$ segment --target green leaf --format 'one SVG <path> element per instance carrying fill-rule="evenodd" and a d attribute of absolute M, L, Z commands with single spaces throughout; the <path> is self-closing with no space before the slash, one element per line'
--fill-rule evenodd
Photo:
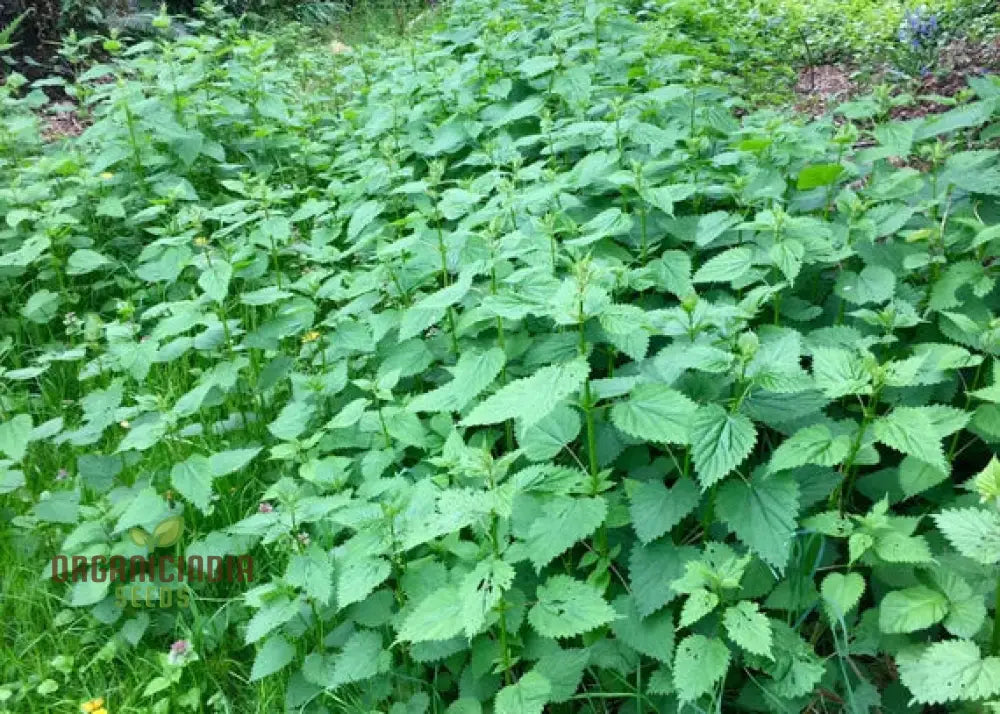
<path fill-rule="evenodd" d="M 466 273 L 449 286 L 441 289 L 422 298 L 404 312 L 400 322 L 398 337 L 400 341 L 404 341 L 421 333 L 442 320 L 449 308 L 459 302 L 471 289 L 472 274 Z"/>
<path fill-rule="evenodd" d="M 537 603 L 529 610 L 528 620 L 532 627 L 542 636 L 556 638 L 572 637 L 594 629 L 610 622 L 617 617 L 613 609 L 603 598 L 597 588 L 566 575 L 554 575 L 537 588 Z"/>
<path fill-rule="evenodd" d="M 518 436 L 518 444 L 527 458 L 532 461 L 548 461 L 555 457 L 578 436 L 581 428 L 581 420 L 576 410 L 562 403 L 546 416 L 530 426 L 522 428 Z"/>
<path fill-rule="evenodd" d="M 674 617 L 671 609 L 665 608 L 646 618 L 641 616 L 632 596 L 624 595 L 615 600 L 614 605 L 618 617 L 611 626 L 616 638 L 641 653 L 668 664 L 672 660 L 674 645 Z"/>
<path fill-rule="evenodd" d="M 494 381 L 505 363 L 505 353 L 497 347 L 483 352 L 472 350 L 463 353 L 454 367 L 448 369 L 453 376 L 449 382 L 435 389 L 417 396 L 407 405 L 410 410 L 420 412 L 460 411 Z"/>
<path fill-rule="evenodd" d="M 866 394 L 870 392 L 870 376 L 865 369 L 863 363 L 854 353 L 839 348 L 815 348 L 812 352 L 812 369 L 816 386 L 828 397 L 833 399 L 852 394 Z"/>
<path fill-rule="evenodd" d="M 723 616 L 723 621 L 728 637 L 743 649 L 751 653 L 771 658 L 772 638 L 771 626 L 767 617 L 761 612 L 757 604 L 746 599 L 733 606 L 727 608 Z"/>
<path fill-rule="evenodd" d="M 243 468 L 259 454 L 262 449 L 261 447 L 248 448 L 228 450 L 211 454 L 209 458 L 210 469 L 214 477 L 224 476 L 239 470 Z"/>
<path fill-rule="evenodd" d="M 735 247 L 727 250 L 711 258 L 696 271 L 692 279 L 693 283 L 721 282 L 728 283 L 740 278 L 748 272 L 752 266 L 753 253 L 749 247 Z"/>
<path fill-rule="evenodd" d="M 584 649 L 559 649 L 547 648 L 548 653 L 540 657 L 532 671 L 542 675 L 548 681 L 550 686 L 549 701 L 555 703 L 567 702 L 578 690 L 589 660 L 589 651 Z"/>
<path fill-rule="evenodd" d="M 398 641 L 421 642 L 446 640 L 459 634 L 463 628 L 463 604 L 458 590 L 453 587 L 441 587 L 422 600 L 406 618 L 398 634 Z"/>
<path fill-rule="evenodd" d="M 633 527 L 642 543 L 648 543 L 658 538 L 675 526 L 699 504 L 701 495 L 693 480 L 686 477 L 677 480 L 669 489 L 660 481 L 639 482 L 632 490 L 630 497 L 630 513 Z"/>
<path fill-rule="evenodd" d="M 480 562 L 464 579 L 459 590 L 459 595 L 462 606 L 462 623 L 466 636 L 470 639 L 480 632 L 490 611 L 500 602 L 504 592 L 511 587 L 515 574 L 513 567 L 501 560 L 491 558 Z"/>
<path fill-rule="evenodd" d="M 756 441 L 756 429 L 748 417 L 738 413 L 730 413 L 717 404 L 709 404 L 699 408 L 693 418 L 691 430 L 691 450 L 696 470 L 703 490 L 708 488 L 726 476 L 748 456 Z"/>
<path fill-rule="evenodd" d="M 865 580 L 859 573 L 832 573 L 826 576 L 821 585 L 821 592 L 828 615 L 835 621 L 843 619 L 859 602 L 865 590 Z"/>
<path fill-rule="evenodd" d="M 382 669 L 381 662 L 384 651 L 381 634 L 368 630 L 359 630 L 350 637 L 337 657 L 334 666 L 331 685 L 335 687 L 366 680 L 376 676 Z"/>
<path fill-rule="evenodd" d="M 873 432 L 878 441 L 898 451 L 916 458 L 944 472 L 950 471 L 941 443 L 941 437 L 927 411 L 920 407 L 896 407 L 891 413 L 876 420 L 873 424 Z"/>
<path fill-rule="evenodd" d="M 627 400 L 615 404 L 611 412 L 612 423 L 619 429 L 630 436 L 643 440 L 663 443 L 686 444 L 690 438 L 691 421 L 697 408 L 696 404 L 679 392 L 661 384 L 651 383 L 640 385 L 633 389 Z"/>
<path fill-rule="evenodd" d="M 281 596 L 267 603 L 255 613 L 248 623 L 245 635 L 245 640 L 247 644 L 256 642 L 274 630 L 298 615 L 300 610 L 300 604 L 297 599 L 293 600 L 285 596 Z"/>
<path fill-rule="evenodd" d="M 268 638 L 258 652 L 253 664 L 250 675 L 251 682 L 260 680 L 281 670 L 291 662 L 295 655 L 295 648 L 283 636 L 275 634 Z"/>
<path fill-rule="evenodd" d="M 776 471 L 794 468 L 808 464 L 816 464 L 822 466 L 833 466 L 843 461 L 850 451 L 850 438 L 844 434 L 834 436 L 827 425 L 820 424 L 803 428 L 781 443 L 772 456 L 769 469 Z"/>
<path fill-rule="evenodd" d="M 1000 561 L 1000 515 L 996 511 L 979 508 L 945 509 L 933 516 L 934 522 L 951 545 L 961 554 L 985 565 L 994 565 Z"/>
<path fill-rule="evenodd" d="M 729 666 L 730 652 L 725 643 L 717 639 L 695 634 L 687 637 L 678 645 L 673 667 L 674 685 L 679 699 L 683 702 L 693 701 L 712 691 L 717 682 L 724 677 Z"/>
<path fill-rule="evenodd" d="M 549 681 L 543 676 L 536 672 L 527 672 L 514 684 L 504 687 L 497 693 L 494 703 L 494 714 L 542 714 L 545 705 L 549 700 L 551 689 Z"/>
<path fill-rule="evenodd" d="M 918 656 L 898 656 L 897 661 L 900 678 L 912 695 L 914 701 L 923 704 L 940 704 L 960 700 L 979 700 L 1000 695 L 1000 657 L 992 656 L 983 658 L 977 645 L 969 640 L 947 640 L 931 644 Z"/>
<path fill-rule="evenodd" d="M 607 514 L 607 505 L 602 497 L 586 498 L 575 498 L 567 496 L 557 496 L 542 506 L 540 515 L 532 522 L 526 541 L 526 545 L 529 557 L 536 569 L 539 570 L 568 549 L 594 532 L 604 521 Z"/>
<path fill-rule="evenodd" d="M 67 262 L 67 273 L 71 275 L 80 275 L 92 272 L 106 266 L 112 265 L 113 261 L 102 254 L 92 250 L 86 249 L 77 249 L 70 256 Z"/>
<path fill-rule="evenodd" d="M 715 593 L 703 588 L 694 588 L 687 597 L 681 610 L 678 626 L 682 628 L 690 626 L 714 610 L 719 603 L 719 597 Z"/>
<path fill-rule="evenodd" d="M 174 465 L 171 471 L 171 485 L 186 499 L 203 512 L 207 512 L 211 509 L 212 479 L 213 474 L 209 459 L 203 456 L 195 455 L 182 462 Z"/>
<path fill-rule="evenodd" d="M 333 566 L 327 553 L 313 543 L 305 552 L 293 554 L 290 559 L 283 580 L 290 585 L 301 589 L 311 598 L 325 605 L 330 603 L 333 593 L 333 585 L 334 575 Z"/>
<path fill-rule="evenodd" d="M 363 601 L 377 587 L 388 578 L 392 571 L 392 566 L 387 560 L 375 557 L 359 557 L 340 562 L 337 571 L 337 605 L 342 608 L 353 603 Z"/>
<path fill-rule="evenodd" d="M 899 465 L 899 481 L 904 496 L 908 498 L 925 491 L 947 480 L 949 474 L 912 456 L 906 456 Z"/>
<path fill-rule="evenodd" d="M 223 303 L 228 293 L 229 285 L 232 275 L 232 266 L 218 256 L 209 262 L 198 278 L 198 284 L 209 298 L 218 303 Z"/>
<path fill-rule="evenodd" d="M 498 423 L 511 419 L 520 419 L 524 426 L 530 426 L 551 412 L 565 398 L 579 389 L 589 374 L 589 366 L 583 358 L 561 364 L 544 367 L 531 376 L 511 382 L 476 406 L 462 422 L 465 427 Z"/>
<path fill-rule="evenodd" d="M 915 586 L 908 588 L 890 591 L 883 599 L 879 607 L 879 625 L 882 632 L 889 633 L 907 633 L 926 628 L 942 620 L 948 612 L 948 600 L 943 594 L 925 586 Z"/>
<path fill-rule="evenodd" d="M 59 294 L 43 288 L 33 293 L 21 309 L 21 314 L 31 322 L 42 325 L 46 324 L 52 320 L 58 312 L 61 301 Z"/>
<path fill-rule="evenodd" d="M 377 201 L 367 201 L 355 208 L 348 225 L 347 234 L 348 241 L 352 241 L 357 238 L 364 229 L 382 212 L 383 208 L 382 204 Z"/>
<path fill-rule="evenodd" d="M 33 426 L 33 421 L 31 416 L 27 414 L 17 414 L 0 424 L 0 450 L 16 462 L 21 460 L 24 456 L 30 443 Z"/>
<path fill-rule="evenodd" d="M 807 166 L 799 172 L 796 186 L 798 190 L 808 190 L 834 184 L 844 171 L 844 167 L 838 163 L 825 163 Z"/>
<path fill-rule="evenodd" d="M 679 593 L 670 584 L 684 574 L 686 562 L 698 559 L 698 550 L 690 546 L 678 546 L 668 540 L 660 540 L 646 545 L 636 543 L 632 550 L 629 563 L 630 583 L 638 611 L 642 617 L 647 617 L 677 597 Z"/>
<path fill-rule="evenodd" d="M 732 480 L 724 484 L 719 490 L 716 497 L 716 512 L 744 544 L 759 554 L 761 558 L 779 570 L 783 570 L 788 561 L 799 508 L 799 490 L 797 482 L 789 475 L 780 474 L 767 476 L 756 475 L 750 481 Z"/>

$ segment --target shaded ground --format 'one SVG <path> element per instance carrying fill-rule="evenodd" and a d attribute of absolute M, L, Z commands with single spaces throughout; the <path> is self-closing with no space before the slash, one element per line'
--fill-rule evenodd
<path fill-rule="evenodd" d="M 892 118 L 907 119 L 945 111 L 952 108 L 951 104 L 934 101 L 934 97 L 953 97 L 967 87 L 967 79 L 973 76 L 1000 72 L 1000 38 L 981 43 L 958 38 L 951 42 L 941 50 L 938 70 L 923 78 L 917 78 L 910 86 L 888 67 L 882 67 L 866 81 L 856 79 L 856 69 L 846 64 L 830 64 L 804 68 L 800 71 L 795 91 L 798 98 L 795 104 L 796 110 L 816 117 L 833 108 L 842 101 L 870 92 L 874 86 L 883 82 L 895 85 L 895 95 L 907 91 L 916 97 L 913 103 L 892 108 Z"/>

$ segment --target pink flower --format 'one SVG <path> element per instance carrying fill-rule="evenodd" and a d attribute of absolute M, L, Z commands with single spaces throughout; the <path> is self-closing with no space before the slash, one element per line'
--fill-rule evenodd
<path fill-rule="evenodd" d="M 258 512 L 264 514 L 269 513 L 273 513 L 274 509 L 273 505 L 269 502 L 260 502 L 258 509 Z"/>
<path fill-rule="evenodd" d="M 170 664 L 175 665 L 184 663 L 193 653 L 190 642 L 184 639 L 181 639 L 174 642 L 171 646 L 168 655 L 168 660 Z"/>
<path fill-rule="evenodd" d="M 57 472 L 55 478 L 58 481 L 65 481 L 68 477 L 68 471 L 64 468 L 60 468 Z"/>

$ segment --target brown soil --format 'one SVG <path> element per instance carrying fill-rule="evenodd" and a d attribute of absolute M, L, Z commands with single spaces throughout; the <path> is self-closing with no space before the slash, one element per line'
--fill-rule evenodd
<path fill-rule="evenodd" d="M 985 42 L 977 42 L 964 39 L 954 40 L 941 50 L 938 69 L 911 87 L 903 89 L 918 97 L 915 104 L 893 108 L 891 114 L 894 119 L 908 119 L 946 111 L 954 106 L 923 97 L 953 97 L 968 87 L 967 80 L 971 77 L 1000 72 L 1000 38 Z M 798 98 L 795 107 L 798 111 L 816 117 L 835 107 L 838 103 L 869 91 L 872 85 L 884 82 L 901 84 L 898 78 L 890 73 L 888 67 L 875 72 L 869 84 L 862 84 L 851 79 L 852 68 L 845 65 L 820 65 L 801 70 L 795 89 Z"/>

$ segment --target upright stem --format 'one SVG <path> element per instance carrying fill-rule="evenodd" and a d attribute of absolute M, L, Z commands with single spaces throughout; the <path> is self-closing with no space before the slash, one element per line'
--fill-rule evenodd
<path fill-rule="evenodd" d="M 994 621 L 991 644 L 991 655 L 1000 655 L 1000 575 L 998 575 L 996 586 L 995 600 Z"/>

